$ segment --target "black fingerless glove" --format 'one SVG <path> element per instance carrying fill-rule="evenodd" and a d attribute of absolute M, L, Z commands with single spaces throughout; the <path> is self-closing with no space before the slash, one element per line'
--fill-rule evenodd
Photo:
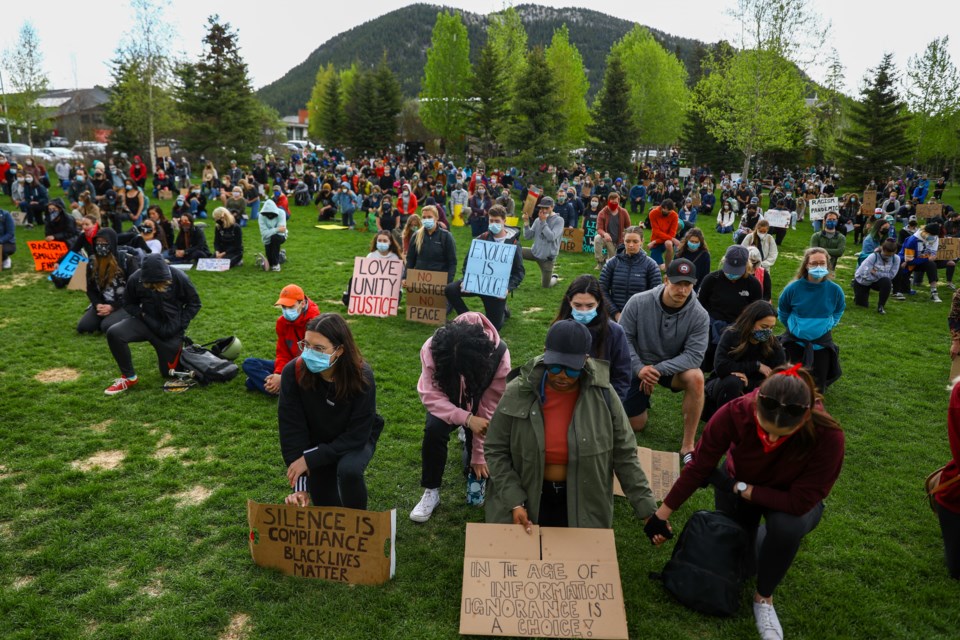
<path fill-rule="evenodd" d="M 652 541 L 655 535 L 662 535 L 665 539 L 670 539 L 674 536 L 667 526 L 667 521 L 659 519 L 655 514 L 650 516 L 647 522 L 644 526 L 644 534 Z"/>

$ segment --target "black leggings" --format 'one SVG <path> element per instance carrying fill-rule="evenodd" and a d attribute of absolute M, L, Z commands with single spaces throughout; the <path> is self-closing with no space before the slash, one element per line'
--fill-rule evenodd
<path fill-rule="evenodd" d="M 855 280 L 853 285 L 855 296 L 855 304 L 866 308 L 869 304 L 869 296 L 871 290 L 878 291 L 879 295 L 878 305 L 881 306 L 885 305 L 890 295 L 892 287 L 892 281 L 888 278 L 882 278 L 869 285 L 865 285 Z"/>
<path fill-rule="evenodd" d="M 368 442 L 363 449 L 349 452 L 340 457 L 336 463 L 311 469 L 307 478 L 308 488 L 314 506 L 324 506 L 341 507 L 366 510 L 368 497 L 364 474 L 366 468 L 373 456 L 376 444 Z"/>
<path fill-rule="evenodd" d="M 506 299 L 502 299 L 491 296 L 482 295 L 471 293 L 461 291 L 461 280 L 456 280 L 446 286 L 444 293 L 449 303 L 458 315 L 470 311 L 463 300 L 463 297 L 480 297 L 484 306 L 484 314 L 498 331 L 501 329 L 504 319 L 504 311 L 506 307 Z"/>
<path fill-rule="evenodd" d="M 90 305 L 78 322 L 77 329 L 78 333 L 93 333 L 98 332 L 106 333 L 113 326 L 119 323 L 131 317 L 122 309 L 118 309 L 106 316 L 99 316 L 96 311 L 93 305 Z"/>
<path fill-rule="evenodd" d="M 440 488 L 447 458 L 449 437 L 451 433 L 457 429 L 459 425 L 451 425 L 427 412 L 422 445 L 422 465 L 421 486 L 426 489 L 436 489 Z M 462 464 L 465 472 L 469 467 L 473 441 L 471 429 L 464 427 L 466 439 L 462 457 Z"/>
<path fill-rule="evenodd" d="M 960 514 L 945 508 L 937 503 L 937 511 L 941 529 L 944 545 L 945 558 L 948 571 L 951 578 L 960 580 Z"/>
<path fill-rule="evenodd" d="M 540 527 L 568 527 L 567 489 L 565 483 L 557 483 L 545 481 L 543 483 L 539 509 L 536 522 Z"/>
<path fill-rule="evenodd" d="M 814 357 L 812 370 L 810 372 L 814 379 L 818 390 L 822 393 L 826 391 L 826 381 L 830 368 L 832 356 L 832 351 L 829 349 L 814 350 Z M 788 343 L 784 345 L 784 350 L 789 362 L 793 363 L 802 362 L 804 357 L 804 346 L 794 343 Z"/>
<path fill-rule="evenodd" d="M 149 341 L 156 351 L 160 373 L 164 377 L 169 376 L 169 369 L 179 369 L 179 358 L 183 340 L 181 335 L 166 339 L 160 338 L 139 319 L 130 317 L 110 327 L 106 334 L 108 344 L 112 354 L 123 376 L 129 378 L 135 375 L 129 343 Z"/>
<path fill-rule="evenodd" d="M 825 506 L 821 501 L 805 514 L 797 516 L 759 506 L 727 491 L 715 489 L 715 501 L 716 509 L 730 515 L 750 534 L 754 553 L 747 553 L 748 567 L 751 573 L 756 569 L 757 579 L 757 594 L 768 599 L 785 576 L 795 557 L 804 536 L 818 526 Z M 760 525 L 761 516 L 766 524 Z"/>
<path fill-rule="evenodd" d="M 281 245 L 285 242 L 286 237 L 276 234 L 271 237 L 269 241 L 265 246 L 265 256 L 270 266 L 274 266 L 279 264 L 279 258 Z"/>

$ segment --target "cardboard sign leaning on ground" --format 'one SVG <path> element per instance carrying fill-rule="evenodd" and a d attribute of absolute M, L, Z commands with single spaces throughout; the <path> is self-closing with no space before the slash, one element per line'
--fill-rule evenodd
<path fill-rule="evenodd" d="M 406 288 L 409 293 L 406 308 L 406 320 L 435 325 L 442 325 L 446 319 L 446 308 L 447 302 L 444 292 L 447 282 L 447 273 L 412 269 L 407 269 Z"/>
<path fill-rule="evenodd" d="M 473 239 L 469 249 L 462 282 L 462 290 L 469 293 L 500 298 L 506 298 L 511 271 L 518 245 Z"/>
<path fill-rule="evenodd" d="M 364 315 L 374 317 L 397 316 L 401 287 L 403 264 L 400 260 L 385 260 L 374 258 L 356 257 L 350 293 L 349 315 Z"/>
<path fill-rule="evenodd" d="M 768 222 L 771 227 L 784 229 L 790 226 L 791 215 L 789 211 L 777 209 L 779 210 L 768 210 L 763 213 L 764 219 Z"/>
<path fill-rule="evenodd" d="M 582 253 L 582 248 L 584 235 L 584 231 L 579 228 L 566 227 L 563 231 L 563 238 L 560 247 L 560 251 L 569 252 Z"/>
<path fill-rule="evenodd" d="M 666 496 L 679 476 L 680 472 L 679 454 L 675 452 L 656 451 L 645 447 L 637 447 L 637 453 L 641 467 L 648 480 L 654 498 L 658 501 L 662 501 Z M 626 497 L 624 493 L 618 479 L 614 473 L 614 483 L 613 492 L 615 496 Z"/>
<path fill-rule="evenodd" d="M 77 265 L 76 269 L 70 279 L 67 285 L 67 290 L 83 291 L 87 291 L 87 280 L 86 275 L 88 262 L 84 261 Z"/>
<path fill-rule="evenodd" d="M 835 197 L 833 198 L 824 198 L 814 199 L 809 201 L 810 221 L 822 220 L 827 213 L 832 211 L 837 212 L 839 208 L 839 199 Z"/>
<path fill-rule="evenodd" d="M 613 529 L 542 528 L 534 525 L 531 535 L 518 525 L 467 523 L 459 634 L 464 635 L 481 635 L 562 638 L 568 637 L 622 639 L 628 638 L 625 611 Z"/>
<path fill-rule="evenodd" d="M 956 260 L 960 259 L 960 238 L 947 237 L 939 239 L 938 250 L 935 260 Z"/>
<path fill-rule="evenodd" d="M 27 245 L 35 264 L 35 271 L 55 271 L 61 258 L 68 253 L 68 247 L 64 242 L 58 241 L 28 241 Z"/>
<path fill-rule="evenodd" d="M 382 584 L 395 575 L 395 548 L 396 510 L 376 512 L 334 507 L 302 507 L 279 504 L 261 504 L 248 499 L 249 548 L 254 562 L 259 566 L 277 569 L 287 575 L 366 585 Z M 390 542 L 389 549 L 385 549 L 386 541 Z"/>
<path fill-rule="evenodd" d="M 196 267 L 198 271 L 227 272 L 230 268 L 230 259 L 206 258 L 199 258 Z"/>
<path fill-rule="evenodd" d="M 861 207 L 861 213 L 865 215 L 872 215 L 877 207 L 877 194 L 876 190 L 866 190 L 863 195 Z"/>
<path fill-rule="evenodd" d="M 534 214 L 535 206 L 541 194 L 541 190 L 535 187 L 530 187 L 522 209 L 523 215 L 531 216 Z"/>
<path fill-rule="evenodd" d="M 942 216 L 942 205 L 937 203 L 932 204 L 920 204 L 916 205 L 916 214 L 919 219 L 927 219 Z"/>

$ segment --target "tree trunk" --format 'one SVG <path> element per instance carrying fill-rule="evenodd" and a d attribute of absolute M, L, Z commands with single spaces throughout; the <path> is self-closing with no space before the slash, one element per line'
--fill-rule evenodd
<path fill-rule="evenodd" d="M 744 163 L 742 167 L 741 179 L 748 181 L 749 177 L 749 172 L 751 164 L 752 148 L 748 147 L 745 151 L 745 156 Z"/>
<path fill-rule="evenodd" d="M 152 76 L 148 81 L 148 104 L 147 109 L 149 140 L 149 154 L 152 172 L 156 175 L 156 155 L 155 134 L 154 123 L 153 100 L 153 95 Z"/>

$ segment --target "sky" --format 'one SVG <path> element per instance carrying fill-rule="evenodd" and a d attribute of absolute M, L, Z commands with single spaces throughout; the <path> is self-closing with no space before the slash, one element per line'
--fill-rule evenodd
<path fill-rule="evenodd" d="M 201 54 L 207 16 L 217 14 L 237 29 L 242 53 L 247 62 L 254 89 L 278 79 L 334 35 L 411 3 L 392 0 L 366 0 L 354 10 L 342 11 L 340 3 L 306 2 L 276 6 L 207 0 L 161 0 L 164 18 L 178 35 L 169 48 L 193 61 Z M 77 5 L 75 1 L 49 0 L 39 4 L 20 3 L 0 20 L 0 53 L 15 47 L 22 22 L 31 21 L 38 33 L 45 66 L 52 88 L 63 89 L 110 85 L 109 62 L 128 30 L 132 15 L 128 0 L 102 0 L 92 5 Z M 891 52 L 901 74 L 911 56 L 921 55 L 929 40 L 948 34 L 948 27 L 960 19 L 960 4 L 943 0 L 912 0 L 907 5 L 895 0 L 808 0 L 816 14 L 833 26 L 823 52 L 836 48 L 845 70 L 845 93 L 856 96 L 866 70 L 876 66 L 885 52 Z M 552 7 L 579 6 L 626 19 L 672 34 L 712 43 L 723 38 L 736 43 L 738 29 L 724 11 L 733 7 L 737 0 L 688 0 L 684 2 L 638 2 L 634 0 L 569 0 L 565 2 L 531 2 Z M 510 4 L 500 0 L 446 0 L 444 5 L 484 14 L 501 10 Z M 950 42 L 949 50 L 956 65 L 960 62 L 960 37 Z M 824 64 L 806 70 L 816 81 L 825 78 Z"/>

